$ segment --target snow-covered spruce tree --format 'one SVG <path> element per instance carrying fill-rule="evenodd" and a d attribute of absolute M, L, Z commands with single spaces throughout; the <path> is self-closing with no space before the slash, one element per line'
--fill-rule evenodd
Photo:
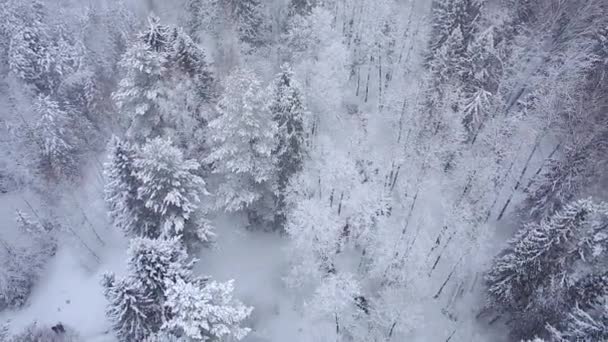
<path fill-rule="evenodd" d="M 438 48 L 446 42 L 453 31 L 459 28 L 462 30 L 463 38 L 468 43 L 474 34 L 474 29 L 483 2 L 479 0 L 434 0 L 433 5 L 431 47 L 434 49 Z"/>
<path fill-rule="evenodd" d="M 179 236 L 185 243 L 208 242 L 213 236 L 212 228 L 198 208 L 199 196 L 206 193 L 205 182 L 196 172 L 200 165 L 193 160 L 184 160 L 183 153 L 168 140 L 156 138 L 139 148 L 133 147 L 127 142 L 114 137 L 109 146 L 110 159 L 105 166 L 105 173 L 107 181 L 105 188 L 105 197 L 114 225 L 129 235 L 157 238 L 162 235 L 166 237 Z"/>
<path fill-rule="evenodd" d="M 136 279 L 132 278 L 127 278 L 120 280 L 116 280 L 114 274 L 104 274 L 102 281 L 102 285 L 104 290 L 104 295 L 108 301 L 108 305 L 106 311 L 106 315 L 111 323 L 117 337 L 122 342 L 141 341 L 149 335 L 153 333 L 160 323 L 156 321 L 151 317 L 148 317 L 146 313 L 155 311 L 150 309 L 155 304 L 144 291 Z"/>
<path fill-rule="evenodd" d="M 263 1 L 257 0 L 219 0 L 218 4 L 223 7 L 236 27 L 236 30 L 241 41 L 253 47 L 257 47 L 264 44 L 266 40 L 266 31 L 264 14 Z"/>
<path fill-rule="evenodd" d="M 196 42 L 200 42 L 200 35 L 206 27 L 206 21 L 211 15 L 212 10 L 213 6 L 211 1 L 199 0 L 187 0 L 185 6 L 185 13 L 186 17 L 185 22 L 185 27 L 187 32 L 192 38 Z"/>
<path fill-rule="evenodd" d="M 571 288 L 575 283 L 582 263 L 587 267 L 599 264 L 602 257 L 600 251 L 606 246 L 605 225 L 606 219 L 604 206 L 596 204 L 588 200 L 579 200 L 566 206 L 560 211 L 538 224 L 532 224 L 523 228 L 510 243 L 510 245 L 495 262 L 486 276 L 489 295 L 489 307 L 495 309 L 508 315 L 513 332 L 518 338 L 528 338 L 546 333 L 542 328 L 547 324 L 556 325 L 563 320 L 564 314 L 572 303 Z"/>
<path fill-rule="evenodd" d="M 120 63 L 125 75 L 120 81 L 118 89 L 113 96 L 128 128 L 128 135 L 138 141 L 143 142 L 147 138 L 152 138 L 169 134 L 174 135 L 184 140 L 191 138 L 206 122 L 202 110 L 202 105 L 214 96 L 213 79 L 206 63 L 204 51 L 180 28 L 161 24 L 159 18 L 152 16 L 148 19 L 148 28 L 139 34 L 135 43 L 129 47 Z"/>
<path fill-rule="evenodd" d="M 604 155 L 608 149 L 608 133 L 592 137 L 588 143 L 582 144 L 573 144 L 567 147 L 562 158 L 550 160 L 541 177 L 532 185 L 524 204 L 524 208 L 531 219 L 541 219 L 560 209 L 582 191 L 595 176 L 593 172 L 594 166 L 606 160 Z"/>
<path fill-rule="evenodd" d="M 434 59 L 430 61 L 429 66 L 436 81 L 443 85 L 449 81 L 453 83 L 455 80 L 459 80 L 463 77 L 466 70 L 466 65 L 469 64 L 466 44 L 460 27 L 457 27 L 450 33 L 445 42 L 435 53 Z"/>
<path fill-rule="evenodd" d="M 250 315 L 252 308 L 246 306 L 237 300 L 233 299 L 234 286 L 232 281 L 221 283 L 210 281 L 204 284 L 193 282 L 187 282 L 179 278 L 174 281 L 167 281 L 167 300 L 164 304 L 171 314 L 171 318 L 163 324 L 163 330 L 174 331 L 177 335 L 185 337 L 189 341 L 241 340 L 249 333 L 250 329 L 242 326 L 242 321 Z"/>
<path fill-rule="evenodd" d="M 251 209 L 273 194 L 274 190 L 274 159 L 272 153 L 276 146 L 277 127 L 268 108 L 266 95 L 255 73 L 249 69 L 243 68 L 233 71 L 227 78 L 224 92 L 217 106 L 219 116 L 210 122 L 209 131 L 213 149 L 205 161 L 213 165 L 214 172 L 224 176 L 224 180 L 214 192 L 217 207 L 232 211 Z M 260 209 L 253 215 L 260 215 Z"/>
<path fill-rule="evenodd" d="M 490 109 L 491 97 L 497 86 L 495 76 L 496 68 L 502 66 L 492 53 L 494 41 L 491 28 L 487 28 L 483 33 L 478 34 L 482 21 L 480 12 L 483 2 L 476 0 L 440 0 L 433 3 L 433 29 L 430 46 L 430 53 L 427 59 L 427 66 L 430 71 L 427 105 L 430 110 L 444 116 L 457 118 L 461 125 L 468 130 L 468 139 L 474 139 L 486 116 L 486 112 Z M 453 158 L 456 152 L 449 151 L 447 158 Z M 441 126 L 446 119 L 441 118 L 436 125 Z"/>
<path fill-rule="evenodd" d="M 294 78 L 290 65 L 284 64 L 281 68 L 281 72 L 277 75 L 272 86 L 273 100 L 269 108 L 278 127 L 276 148 L 272 152 L 276 159 L 277 167 L 277 202 L 275 218 L 275 226 L 283 230 L 286 218 L 285 209 L 285 198 L 288 184 L 292 177 L 298 172 L 302 170 L 303 160 L 305 156 L 305 121 L 307 114 L 301 89 Z"/>
<path fill-rule="evenodd" d="M 497 92 L 502 71 L 502 66 L 500 61 L 499 52 L 494 48 L 495 40 L 492 29 L 488 29 L 483 33 L 475 36 L 474 40 L 469 44 L 463 69 L 463 75 L 464 83 L 462 91 L 460 107 L 464 114 L 464 124 L 468 131 L 470 136 L 474 136 L 487 118 L 490 107 L 492 103 L 492 98 Z"/>
<path fill-rule="evenodd" d="M 34 139 L 40 149 L 38 164 L 39 171 L 47 180 L 56 180 L 75 176 L 76 162 L 76 149 L 69 135 L 72 125 L 72 121 L 67 112 L 62 109 L 59 103 L 55 101 L 48 96 L 40 96 L 36 101 L 34 106 L 36 112 L 39 117 L 34 129 Z"/>
<path fill-rule="evenodd" d="M 137 140 L 142 140 L 146 137 L 159 135 L 159 126 L 162 122 L 162 117 L 159 112 L 158 103 L 160 97 L 164 95 L 159 85 L 162 81 L 166 60 L 164 55 L 156 53 L 151 47 L 137 40 L 127 51 L 120 62 L 120 66 L 124 73 L 124 77 L 120 80 L 118 90 L 113 94 L 119 113 L 124 117 L 123 121 L 130 127 L 128 133 Z"/>
<path fill-rule="evenodd" d="M 165 300 L 166 296 L 166 284 L 167 280 L 183 279 L 186 281 L 194 281 L 191 270 L 194 262 L 189 262 L 187 254 L 181 243 L 177 238 L 167 239 L 133 238 L 130 243 L 128 254 L 128 270 L 130 277 L 135 278 L 141 285 L 143 291 L 153 302 L 155 306 L 154 310 L 156 314 L 148 316 L 154 316 L 157 318 L 164 316 L 162 304 Z"/>
<path fill-rule="evenodd" d="M 116 280 L 112 274 L 104 276 L 103 282 L 106 296 L 109 301 L 108 316 L 113 323 L 118 336 L 129 341 L 136 340 L 157 341 L 163 337 L 169 336 L 177 341 L 201 341 L 195 336 L 204 336 L 204 340 L 211 336 L 223 337 L 230 336 L 237 338 L 244 335 L 248 330 L 240 327 L 240 322 L 250 314 L 251 310 L 232 298 L 232 282 L 220 283 L 204 278 L 194 276 L 192 270 L 195 260 L 189 260 L 186 251 L 178 238 L 165 239 L 133 238 L 128 253 L 128 274 L 124 279 Z M 133 339 L 136 333 L 139 339 Z"/>
<path fill-rule="evenodd" d="M 110 141 L 108 145 L 108 160 L 104 166 L 104 173 L 106 180 L 104 191 L 105 201 L 108 207 L 110 217 L 115 227 L 122 230 L 126 235 L 133 236 L 158 236 L 157 223 L 153 221 L 153 217 L 150 209 L 146 208 L 143 202 L 137 198 L 137 192 L 141 182 L 134 176 L 135 168 L 134 163 L 137 151 L 137 148 L 133 146 L 127 141 L 114 136 Z"/>
<path fill-rule="evenodd" d="M 148 236 L 155 237 L 159 236 L 170 237 L 177 236 L 187 243 L 198 241 L 207 243 L 213 235 L 209 222 L 198 212 L 199 196 L 207 193 L 204 180 L 196 172 L 200 166 L 196 161 L 185 159 L 181 150 L 173 145 L 170 139 L 154 138 L 140 148 L 133 161 L 134 171 L 132 175 L 138 180 L 137 198 L 153 216 L 153 221 L 156 225 L 153 230 Z"/>
<path fill-rule="evenodd" d="M 180 28 L 172 28 L 170 39 L 171 45 L 167 47 L 168 63 L 167 72 L 163 77 L 166 97 L 160 98 L 159 105 L 160 112 L 166 117 L 164 134 L 173 138 L 175 142 L 187 155 L 198 156 L 208 154 L 207 136 L 206 127 L 214 112 L 212 107 L 217 96 L 216 83 L 207 63 L 204 51 Z"/>
<path fill-rule="evenodd" d="M 213 76 L 206 61 L 206 55 L 203 49 L 181 28 L 175 26 L 169 36 L 170 44 L 167 48 L 167 53 L 172 66 L 176 70 L 168 76 L 181 76 L 175 80 L 178 81 L 182 80 L 188 77 L 195 89 L 191 90 L 198 96 L 196 99 L 202 102 L 207 102 L 215 98 L 215 81 Z M 200 105 L 199 102 L 194 104 Z"/>
<path fill-rule="evenodd" d="M 78 27 L 73 25 L 67 20 L 61 21 L 53 21 L 51 28 L 51 43 L 49 47 L 49 51 L 52 59 L 52 63 L 50 69 L 52 78 L 48 80 L 53 86 L 53 92 L 56 92 L 56 90 L 65 78 L 81 70 L 82 63 L 85 53 L 84 47 L 77 31 Z M 64 13 L 62 9 L 58 13 Z"/>
<path fill-rule="evenodd" d="M 102 282 L 106 288 L 104 292 L 109 302 L 108 310 L 108 317 L 116 324 L 131 324 L 141 326 L 138 336 L 146 337 L 153 332 L 158 332 L 168 315 L 164 305 L 166 298 L 166 281 L 173 281 L 178 278 L 188 282 L 202 282 L 203 280 L 192 275 L 192 267 L 195 261 L 188 261 L 186 250 L 178 238 L 166 239 L 161 238 L 155 239 L 136 237 L 131 240 L 128 252 L 127 276 L 122 279 L 116 280 L 112 274 L 104 276 Z M 118 316 L 121 308 L 129 305 L 134 306 L 128 316 L 123 319 Z M 114 325 L 117 332 L 121 331 L 122 326 Z M 127 319 L 129 323 L 119 323 Z M 143 324 L 138 321 L 144 319 Z M 130 304 L 130 300 L 136 301 Z"/>
<path fill-rule="evenodd" d="M 11 72 L 20 79 L 28 84 L 32 84 L 39 92 L 48 92 L 49 90 L 44 78 L 44 74 L 47 67 L 48 66 L 41 64 L 48 60 L 47 55 L 48 53 L 40 39 L 44 39 L 39 31 L 33 28 L 25 27 L 17 32 L 11 41 L 9 52 L 10 56 L 9 63 Z"/>
<path fill-rule="evenodd" d="M 47 5 L 45 1 L 31 0 L 22 1 L 10 0 L 3 3 L 7 13 L 5 32 L 10 38 L 8 55 L 10 71 L 36 94 L 51 95 L 56 93 L 58 88 L 65 78 L 79 70 L 84 53 L 79 35 L 73 34 L 73 27 L 67 28 L 69 20 L 57 21 L 52 15 L 55 9 Z"/>
<path fill-rule="evenodd" d="M 7 16 L 5 20 L 3 30 L 10 38 L 10 43 L 8 49 L 8 61 L 11 73 L 26 84 L 31 86 L 39 93 L 50 94 L 52 87 L 49 80 L 49 73 L 52 68 L 49 47 L 50 43 L 49 28 L 45 23 L 46 9 L 42 2 L 36 0 L 32 1 L 19 1 L 11 0 L 4 4 Z"/>

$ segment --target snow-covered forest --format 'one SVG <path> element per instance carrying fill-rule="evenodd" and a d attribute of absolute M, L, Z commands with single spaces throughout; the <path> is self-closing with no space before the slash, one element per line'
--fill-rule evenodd
<path fill-rule="evenodd" d="M 0 0 L 0 342 L 192 342 L 196 341 L 299 342 L 576 342 L 608 341 L 608 125 L 608 0 Z"/>

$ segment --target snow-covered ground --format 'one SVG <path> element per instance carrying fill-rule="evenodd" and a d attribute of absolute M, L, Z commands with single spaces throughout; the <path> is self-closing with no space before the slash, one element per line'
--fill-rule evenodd
<path fill-rule="evenodd" d="M 284 288 L 282 277 L 287 265 L 287 251 L 284 246 L 285 239 L 277 234 L 247 231 L 244 221 L 233 217 L 221 217 L 215 221 L 218 236 L 213 248 L 201 250 L 196 270 L 199 274 L 211 276 L 218 280 L 236 279 L 236 296 L 255 309 L 248 323 L 252 331 L 245 341 L 294 341 L 299 336 L 304 337 L 306 329 L 299 325 L 300 318 Z M 20 310 L 3 312 L 0 316 L 0 322 L 9 321 L 10 330 L 14 333 L 34 322 L 43 325 L 53 325 L 59 322 L 77 329 L 86 341 L 97 342 L 113 342 L 109 324 L 105 316 L 106 301 L 100 283 L 101 275 L 108 270 L 120 274 L 124 273 L 126 245 L 123 241 L 114 241 L 113 246 L 99 249 L 100 263 L 91 267 L 87 257 L 83 258 L 83 250 L 72 239 L 68 239 L 47 266 L 44 273 L 34 289 L 27 305 Z M 1 206 L 7 217 L 11 217 L 14 208 L 8 204 Z M 14 202 L 13 197 L 3 196 L 4 203 Z M 114 235 L 110 231 L 102 237 Z M 307 341 L 303 338 L 296 340 Z"/>
<path fill-rule="evenodd" d="M 45 273 L 34 290 L 27 306 L 18 311 L 6 312 L 1 318 L 10 320 L 10 327 L 13 332 L 17 332 L 33 322 L 50 327 L 60 322 L 78 330 L 86 341 L 114 341 L 107 333 L 109 326 L 105 317 L 105 301 L 99 281 L 102 269 L 110 268 L 109 263 L 102 265 L 98 271 L 90 273 L 79 264 L 79 257 L 68 246 L 60 249 L 56 256 L 51 260 Z M 122 261 L 118 256 L 116 265 L 121 265 Z"/>
<path fill-rule="evenodd" d="M 197 268 L 198 273 L 209 275 L 220 281 L 235 279 L 236 283 L 236 296 L 246 304 L 255 307 L 249 322 L 252 331 L 245 341 L 291 341 L 302 340 L 298 336 L 303 334 L 303 327 L 298 324 L 301 320 L 293 306 L 293 301 L 287 293 L 282 277 L 286 270 L 289 251 L 285 249 L 285 238 L 273 233 L 254 232 L 246 229 L 244 220 L 233 217 L 221 217 L 214 221 L 219 235 L 213 248 L 204 250 L 200 253 Z"/>

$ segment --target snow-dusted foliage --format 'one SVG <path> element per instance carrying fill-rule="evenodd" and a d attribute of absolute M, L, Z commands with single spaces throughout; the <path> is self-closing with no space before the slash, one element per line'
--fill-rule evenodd
<path fill-rule="evenodd" d="M 153 237 L 180 237 L 186 242 L 208 242 L 214 236 L 212 228 L 199 207 L 200 196 L 207 194 L 205 181 L 198 175 L 200 166 L 196 161 L 185 159 L 181 150 L 173 145 L 170 139 L 154 138 L 141 147 L 132 145 L 128 142 L 114 137 L 109 146 L 109 159 L 105 167 L 106 180 L 105 193 L 106 202 L 110 209 L 110 215 L 115 225 L 129 235 Z"/>
<path fill-rule="evenodd" d="M 597 341 L 602 341 L 608 339 L 608 320 L 606 302 L 586 311 L 582 309 L 577 305 L 573 308 L 563 324 L 562 330 L 558 330 L 550 326 L 548 328 L 551 333 L 552 340 L 559 342 L 574 341 L 586 342 Z"/>
<path fill-rule="evenodd" d="M 39 117 L 33 132 L 41 150 L 40 155 L 39 167 L 42 175 L 51 179 L 55 179 L 72 176 L 75 168 L 76 151 L 71 139 L 69 131 L 72 126 L 68 114 L 62 110 L 57 102 L 47 96 L 41 97 L 35 102 L 35 109 Z"/>
<path fill-rule="evenodd" d="M 513 328 L 522 338 L 542 333 L 542 329 L 546 324 L 559 325 L 569 305 L 576 303 L 590 306 L 598 298 L 602 298 L 608 293 L 596 275 L 576 283 L 576 279 L 581 277 L 580 273 L 581 263 L 588 265 L 584 268 L 591 268 L 587 273 L 592 272 L 597 265 L 602 265 L 606 248 L 606 205 L 599 205 L 587 200 L 580 200 L 564 207 L 564 209 L 538 224 L 526 225 L 510 243 L 510 247 L 497 259 L 486 278 L 489 288 L 491 306 L 512 316 Z"/>
<path fill-rule="evenodd" d="M 157 320 L 159 317 L 149 317 L 148 314 L 156 311 L 152 308 L 155 303 L 142 288 L 135 278 L 127 278 L 120 280 L 116 280 L 113 274 L 104 274 L 102 284 L 104 290 L 104 294 L 108 302 L 106 314 L 119 341 L 140 341 L 157 329 L 159 324 Z"/>
<path fill-rule="evenodd" d="M 335 272 L 334 258 L 339 251 L 342 242 L 343 226 L 332 207 L 314 198 L 306 200 L 302 199 L 291 212 L 287 220 L 286 231 L 292 237 L 293 249 L 296 253 L 293 257 L 296 264 L 292 270 L 293 284 L 299 286 L 299 282 L 305 279 L 311 280 L 311 276 L 315 279 L 322 278 L 324 273 L 330 273 Z"/>
<path fill-rule="evenodd" d="M 307 304 L 312 319 L 326 319 L 335 320 L 335 326 L 336 332 L 340 339 L 364 340 L 367 336 L 366 332 L 361 323 L 369 312 L 368 302 L 362 295 L 362 291 L 358 282 L 351 274 L 341 274 L 339 275 L 331 275 L 324 279 L 320 286 L 316 289 L 311 301 Z"/>
<path fill-rule="evenodd" d="M 51 73 L 53 60 L 49 50 L 50 46 L 49 28 L 45 23 L 45 5 L 39 1 L 7 1 L 5 4 L 3 32 L 10 37 L 7 51 L 8 57 L 8 62 L 11 72 L 27 84 L 42 92 L 48 93 L 56 81 L 51 79 Z"/>
<path fill-rule="evenodd" d="M 138 152 L 133 162 L 134 169 L 133 176 L 138 180 L 137 198 L 153 216 L 156 223 L 156 231 L 150 235 L 168 237 L 179 236 L 185 239 L 197 239 L 206 243 L 213 235 L 210 226 L 204 218 L 197 219 L 196 214 L 200 200 L 199 196 L 207 194 L 205 181 L 196 173 L 200 166 L 195 160 L 186 160 L 179 148 L 175 147 L 169 139 L 156 138 L 147 142 Z"/>
<path fill-rule="evenodd" d="M 141 340 L 159 331 L 167 316 L 164 306 L 167 289 L 166 282 L 181 279 L 188 281 L 196 281 L 192 275 L 192 262 L 188 262 L 188 257 L 184 248 L 178 238 L 168 239 L 154 239 L 135 237 L 131 241 L 128 253 L 128 275 L 121 279 L 116 279 L 112 273 L 104 275 L 102 282 L 108 303 L 106 315 L 112 323 L 118 337 L 124 341 Z"/>
<path fill-rule="evenodd" d="M 109 0 L 0 0 L 0 136 L 0 213 L 18 210 L 18 223 L 0 230 L 0 323 L 11 317 L 11 334 L 30 321 L 46 322 L 57 317 L 82 331 L 83 339 L 161 342 L 258 340 L 323 341 L 598 341 L 606 339 L 608 283 L 606 185 L 608 181 L 608 1 L 602 0 Z M 96 276 L 103 270 L 115 271 L 103 279 L 104 300 Z M 128 244 L 125 267 L 115 265 Z M 236 279 L 242 288 L 213 279 Z M 107 302 L 107 320 L 98 319 Z"/>
<path fill-rule="evenodd" d="M 264 16 L 264 2 L 259 0 L 245 0 L 241 1 L 237 0 L 222 0 L 218 2 L 228 9 L 228 12 L 232 20 L 236 26 L 239 37 L 243 42 L 255 47 L 262 44 L 266 41 L 267 28 Z"/>
<path fill-rule="evenodd" d="M 225 85 L 226 91 L 221 97 L 217 105 L 218 117 L 209 122 L 209 130 L 213 148 L 206 161 L 212 163 L 214 172 L 221 174 L 224 178 L 214 192 L 217 207 L 230 211 L 241 210 L 253 206 L 268 196 L 272 194 L 274 186 L 274 176 L 273 172 L 274 160 L 272 153 L 276 145 L 277 124 L 273 120 L 268 105 L 269 98 L 254 71 L 247 68 L 241 68 L 234 71 L 226 78 Z"/>
<path fill-rule="evenodd" d="M 285 221 L 285 197 L 289 182 L 296 173 L 302 170 L 304 160 L 306 153 L 306 127 L 308 116 L 303 97 L 302 91 L 289 65 L 285 64 L 281 66 L 281 72 L 276 77 L 271 87 L 272 99 L 270 110 L 278 128 L 275 148 L 272 153 L 276 157 L 277 179 L 277 204 L 275 218 L 275 224 L 282 229 Z"/>
<path fill-rule="evenodd" d="M 252 310 L 233 298 L 232 292 L 234 291 L 233 281 L 222 283 L 211 281 L 202 284 L 197 282 L 186 282 L 179 278 L 174 281 L 167 281 L 167 298 L 165 305 L 171 314 L 171 318 L 164 323 L 163 328 L 175 332 L 180 336 L 184 336 L 190 341 L 207 341 L 232 339 L 237 341 L 243 339 L 251 329 L 240 326 L 243 320 L 249 316 Z"/>
<path fill-rule="evenodd" d="M 113 136 L 108 146 L 108 160 L 104 166 L 104 171 L 106 183 L 104 188 L 105 200 L 109 210 L 109 214 L 114 226 L 122 230 L 126 235 L 145 236 L 157 236 L 156 223 L 155 223 L 150 212 L 137 197 L 137 193 L 139 186 L 139 181 L 134 174 L 136 170 L 134 164 L 137 148 L 131 145 L 128 141 L 119 139 Z"/>
<path fill-rule="evenodd" d="M 3 251 L 2 264 L 0 275 L 0 308 L 3 309 L 17 307 L 24 305 L 30 293 L 34 283 L 38 278 L 40 270 L 40 264 L 33 265 L 27 262 L 27 256 L 23 256 L 27 251 L 10 249 L 12 250 Z"/>
<path fill-rule="evenodd" d="M 127 50 L 120 63 L 121 69 L 125 72 L 117 90 L 113 95 L 119 111 L 128 127 L 128 135 L 141 142 L 148 138 L 169 135 L 174 137 L 179 143 L 188 146 L 185 139 L 198 139 L 200 130 L 204 128 L 207 119 L 203 104 L 214 96 L 213 78 L 207 67 L 204 51 L 180 28 L 161 24 L 158 17 L 150 16 L 147 29 L 140 33 L 135 43 Z"/>
<path fill-rule="evenodd" d="M 166 240 L 162 239 L 132 238 L 128 252 L 129 261 L 128 264 L 128 272 L 139 281 L 144 290 L 156 304 L 162 303 L 166 296 L 166 281 L 178 279 L 192 280 L 192 272 L 191 274 L 192 263 L 187 261 L 188 257 L 183 247 L 177 238 Z"/>
<path fill-rule="evenodd" d="M 166 239 L 136 238 L 131 239 L 128 255 L 127 276 L 116 280 L 113 274 L 105 274 L 102 282 L 108 303 L 107 314 L 118 337 L 125 341 L 139 340 L 156 341 L 165 337 L 179 341 L 205 341 L 210 339 L 230 337 L 240 339 L 246 335 L 249 329 L 241 327 L 241 321 L 249 315 L 252 309 L 245 306 L 237 300 L 232 298 L 233 282 L 221 283 L 194 275 L 193 266 L 196 261 L 189 258 L 183 245 L 178 238 Z"/>

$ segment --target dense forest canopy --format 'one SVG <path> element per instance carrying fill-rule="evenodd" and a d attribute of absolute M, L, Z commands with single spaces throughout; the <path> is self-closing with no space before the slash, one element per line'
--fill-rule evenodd
<path fill-rule="evenodd" d="M 533 342 L 608 341 L 608 97 L 608 1 L 597 0 L 0 0 L 0 215 L 0 340 L 9 342 L 322 341 L 528 341 Z"/>

